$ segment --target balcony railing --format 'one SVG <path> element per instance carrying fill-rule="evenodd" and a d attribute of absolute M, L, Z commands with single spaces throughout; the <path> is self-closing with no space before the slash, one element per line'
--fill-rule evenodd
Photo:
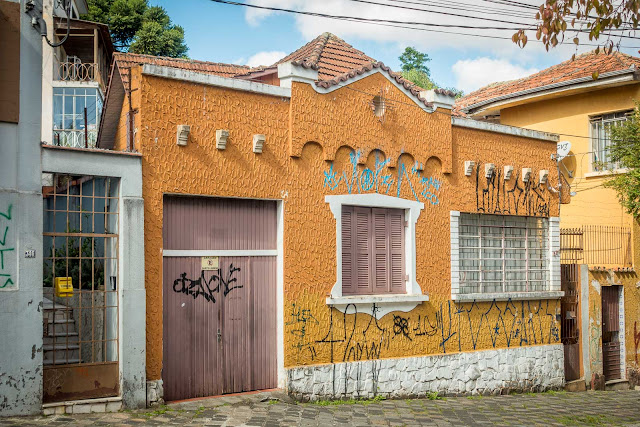
<path fill-rule="evenodd" d="M 97 130 L 87 130 L 86 135 L 84 130 L 53 130 L 53 145 L 76 148 L 95 148 L 97 139 Z"/>
<path fill-rule="evenodd" d="M 89 82 L 95 82 L 102 83 L 99 75 L 98 68 L 96 63 L 68 62 L 63 62 L 59 64 L 58 71 L 58 80 L 66 81 Z"/>
<path fill-rule="evenodd" d="M 627 227 L 591 225 L 587 225 L 577 228 L 561 228 L 561 263 L 566 264 L 579 264 L 583 263 L 593 267 L 614 268 L 633 268 L 632 249 L 632 236 L 631 229 Z"/>

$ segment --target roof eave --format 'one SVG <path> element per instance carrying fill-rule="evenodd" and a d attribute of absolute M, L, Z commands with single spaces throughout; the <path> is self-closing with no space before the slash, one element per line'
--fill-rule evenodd
<path fill-rule="evenodd" d="M 611 86 L 615 86 L 627 84 L 640 80 L 637 70 L 634 68 L 629 68 L 605 73 L 595 80 L 590 76 L 570 80 L 533 88 L 504 95 L 485 100 L 471 105 L 462 109 L 463 112 L 471 116 L 485 115 L 488 113 L 495 113 L 507 105 L 518 103 L 523 103 L 540 97 L 559 96 L 564 96 L 563 92 L 572 91 L 587 91 Z"/>

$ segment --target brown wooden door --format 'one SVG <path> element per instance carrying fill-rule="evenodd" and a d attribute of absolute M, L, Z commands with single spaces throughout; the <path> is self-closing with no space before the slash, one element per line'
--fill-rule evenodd
<path fill-rule="evenodd" d="M 621 378 L 621 360 L 619 336 L 619 298 L 620 286 L 602 286 L 602 330 L 603 352 L 603 370 L 606 382 L 607 381 Z"/>
<path fill-rule="evenodd" d="M 271 388 L 277 386 L 276 369 L 276 232 L 276 203 L 251 200 L 171 197 L 165 198 L 163 284 L 163 380 L 165 400 L 175 400 Z M 218 270 L 202 270 L 202 260 L 199 254 L 218 253 Z"/>

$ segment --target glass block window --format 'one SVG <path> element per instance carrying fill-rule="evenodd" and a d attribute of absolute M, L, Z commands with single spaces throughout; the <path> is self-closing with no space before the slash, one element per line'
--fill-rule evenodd
<path fill-rule="evenodd" d="M 459 294 L 486 293 L 533 292 L 550 290 L 550 269 L 549 228 L 548 219 L 543 218 L 461 213 L 459 223 Z"/>

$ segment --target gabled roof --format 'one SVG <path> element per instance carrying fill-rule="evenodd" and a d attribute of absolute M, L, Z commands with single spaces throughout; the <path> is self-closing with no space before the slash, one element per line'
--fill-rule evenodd
<path fill-rule="evenodd" d="M 187 59 L 165 57 L 128 53 L 115 53 L 114 58 L 119 68 L 124 86 L 128 91 L 129 73 L 128 69 L 133 65 L 142 64 L 150 64 L 200 72 L 217 75 L 225 77 L 234 77 L 248 74 L 251 70 L 251 67 L 244 65 L 239 65 L 209 62 Z"/>
<path fill-rule="evenodd" d="M 307 68 L 311 68 L 318 71 L 319 80 L 329 80 L 353 70 L 360 69 L 375 62 L 375 60 L 347 43 L 343 40 L 331 33 L 325 32 L 305 45 L 274 64 L 276 66 L 281 63 L 292 62 L 296 65 L 301 65 Z"/>
<path fill-rule="evenodd" d="M 592 75 L 596 73 L 602 78 L 621 72 L 638 70 L 640 66 L 640 58 L 617 52 L 607 55 L 603 53 L 596 54 L 595 50 L 578 56 L 573 60 L 568 60 L 526 77 L 520 79 L 498 83 L 494 83 L 469 94 L 459 99 L 456 103 L 456 110 L 466 113 L 498 101 L 502 101 L 518 97 L 524 94 L 529 94 L 547 89 L 551 87 L 557 88 L 592 79 Z"/>

